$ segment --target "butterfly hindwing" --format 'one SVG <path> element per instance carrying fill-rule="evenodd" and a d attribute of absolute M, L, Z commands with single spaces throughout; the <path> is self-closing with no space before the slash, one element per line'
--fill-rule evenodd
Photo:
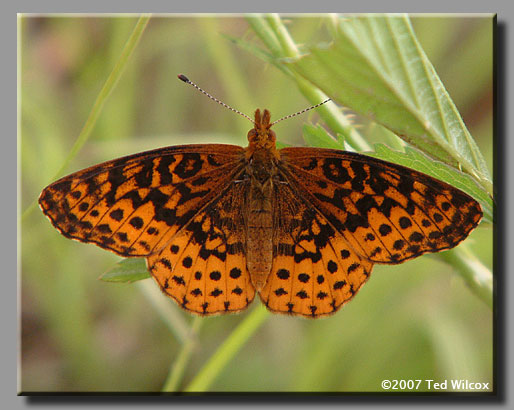
<path fill-rule="evenodd" d="M 275 184 L 274 199 L 275 208 L 274 235 L 274 254 L 272 268 L 265 287 L 261 291 L 260 296 L 264 304 L 272 311 L 314 317 L 331 314 L 352 298 L 369 276 L 373 265 L 356 254 L 345 240 L 331 225 L 323 215 L 313 208 L 292 190 L 288 184 Z"/>
<path fill-rule="evenodd" d="M 171 237 L 190 221 L 224 187 L 241 171 L 243 149 L 239 146 L 210 144 L 169 147 L 146 152 L 103 163 L 64 177 L 44 189 L 39 199 L 40 206 L 56 228 L 65 236 L 85 242 L 90 242 L 123 256 L 145 256 L 160 251 Z"/>
<path fill-rule="evenodd" d="M 417 171 L 356 153 L 326 149 L 316 149 L 316 155 L 309 148 L 283 148 L 281 152 L 282 168 L 303 196 L 319 210 L 357 253 L 369 261 L 380 263 L 399 263 L 427 252 L 436 252 L 456 246 L 477 226 L 482 216 L 480 205 L 473 198 L 445 183 Z"/>
<path fill-rule="evenodd" d="M 244 309 L 254 299 L 255 293 L 247 268 L 245 253 L 245 221 L 243 215 L 248 186 L 244 181 L 231 181 L 226 188 L 217 192 L 218 196 L 203 210 L 196 215 L 159 253 L 148 257 L 147 262 L 150 272 L 165 293 L 175 299 L 179 305 L 188 310 L 202 315 L 238 311 Z"/>

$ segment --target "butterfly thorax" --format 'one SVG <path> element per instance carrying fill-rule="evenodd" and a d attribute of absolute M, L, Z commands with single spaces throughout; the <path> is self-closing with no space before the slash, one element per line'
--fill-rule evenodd
<path fill-rule="evenodd" d="M 249 178 L 250 186 L 246 203 L 248 204 L 246 215 L 247 235 L 246 241 L 247 249 L 247 265 L 253 285 L 258 291 L 264 286 L 271 270 L 273 257 L 273 223 L 272 212 L 273 182 L 276 171 L 276 163 L 278 159 L 278 152 L 275 145 L 276 137 L 274 132 L 270 128 L 270 113 L 266 109 L 261 117 L 260 110 L 256 110 L 255 117 L 255 127 L 248 134 L 249 145 L 246 151 L 247 164 L 246 171 Z"/>

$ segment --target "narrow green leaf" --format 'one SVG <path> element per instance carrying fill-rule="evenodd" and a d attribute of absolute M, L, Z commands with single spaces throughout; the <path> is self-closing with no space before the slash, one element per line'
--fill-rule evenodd
<path fill-rule="evenodd" d="M 429 155 L 453 166 L 460 166 L 467 173 L 473 176 L 484 190 L 492 197 L 492 185 L 485 162 L 477 146 L 464 124 L 456 108 L 415 36 L 409 20 L 406 16 L 374 15 L 350 17 L 341 20 L 333 44 L 327 47 L 313 47 L 310 54 L 285 63 L 289 67 L 317 86 L 335 101 L 363 115 L 371 118 Z"/>
<path fill-rule="evenodd" d="M 108 98 L 110 96 L 128 63 L 129 59 L 135 50 L 150 19 L 150 15 L 143 14 L 138 20 L 122 51 L 120 56 L 106 80 L 95 101 L 84 125 L 69 153 L 53 179 L 60 177 L 72 160 L 82 148 L 89 138 Z M 37 206 L 37 200 L 34 200 L 23 213 L 21 217 L 23 221 Z"/>
<path fill-rule="evenodd" d="M 125 259 L 116 264 L 115 267 L 100 276 L 99 279 L 107 282 L 130 283 L 140 280 L 149 278 L 150 276 L 144 258 L 132 258 L 130 259 Z"/>
<path fill-rule="evenodd" d="M 106 80 L 96 100 L 83 128 L 80 133 L 68 156 L 57 173 L 56 177 L 61 175 L 71 161 L 81 149 L 88 139 L 99 117 L 105 103 L 115 87 L 127 65 L 129 59 L 133 53 L 150 19 L 150 15 L 142 15 L 136 24 L 122 51 L 120 56 Z"/>
<path fill-rule="evenodd" d="M 281 46 L 276 34 L 272 29 L 268 21 L 258 14 L 254 14 L 246 16 L 247 21 L 257 35 L 270 51 L 272 55 L 277 56 L 281 56 L 282 52 Z"/>
<path fill-rule="evenodd" d="M 416 149 L 409 147 L 405 147 L 405 152 L 396 151 L 383 144 L 374 144 L 375 152 L 365 153 L 368 155 L 381 159 L 408 167 L 424 173 L 449 184 L 467 193 L 474 198 L 481 204 L 484 215 L 484 222 L 492 223 L 493 219 L 493 204 L 492 200 L 485 191 L 481 189 L 473 178 L 442 162 L 435 161 Z"/>
<path fill-rule="evenodd" d="M 287 75 L 292 76 L 291 71 L 287 69 L 284 65 L 278 63 L 272 54 L 250 42 L 237 37 L 236 37 L 224 33 L 220 34 L 225 38 L 232 42 L 242 49 L 254 55 L 264 61 L 268 63 L 273 65 Z"/>

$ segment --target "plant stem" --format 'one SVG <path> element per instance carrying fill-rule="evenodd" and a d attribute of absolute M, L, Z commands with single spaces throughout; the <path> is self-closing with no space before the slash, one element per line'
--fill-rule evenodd
<path fill-rule="evenodd" d="M 197 344 L 197 340 L 196 336 L 204 322 L 203 318 L 197 316 L 193 318 L 190 330 L 189 336 L 182 346 L 182 348 L 178 355 L 176 360 L 170 370 L 170 372 L 163 386 L 162 391 L 165 392 L 176 392 L 184 373 L 186 366 L 190 359 L 191 355 Z"/>
<path fill-rule="evenodd" d="M 459 273 L 473 292 L 485 303 L 491 308 L 493 304 L 493 276 L 490 270 L 482 264 L 470 250 L 466 246 L 461 244 L 458 248 L 447 252 L 443 252 L 438 255 L 442 260 L 452 265 Z"/>
<path fill-rule="evenodd" d="M 149 280 L 142 280 L 135 283 L 142 293 L 162 319 L 179 342 L 180 343 L 186 343 L 191 336 L 189 326 L 178 307 L 162 294 L 158 287 L 153 279 Z"/>
<path fill-rule="evenodd" d="M 249 314 L 246 317 L 223 343 L 203 367 L 197 375 L 185 389 L 186 392 L 201 392 L 206 391 L 228 363 L 234 358 L 241 348 L 259 327 L 264 323 L 265 319 L 269 317 L 267 310 L 260 304 Z"/>

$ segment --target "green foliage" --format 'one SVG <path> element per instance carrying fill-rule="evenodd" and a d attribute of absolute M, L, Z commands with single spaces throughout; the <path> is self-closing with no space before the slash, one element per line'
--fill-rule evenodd
<path fill-rule="evenodd" d="M 335 101 L 367 117 L 388 128 L 407 142 L 434 157 L 453 165 L 460 164 L 465 171 L 474 176 L 486 192 L 492 196 L 492 185 L 484 158 L 463 122 L 460 115 L 414 34 L 410 21 L 404 16 L 376 16 L 372 15 L 343 19 L 337 23 L 333 43 L 328 47 L 312 47 L 309 54 L 288 64 L 305 78 L 317 86 Z"/>
<path fill-rule="evenodd" d="M 333 137 L 322 127 L 320 125 L 314 126 L 310 124 L 305 124 L 302 129 L 303 133 L 303 138 L 306 144 L 310 146 L 343 150 L 344 148 L 344 140 L 340 135 L 337 140 Z"/>

